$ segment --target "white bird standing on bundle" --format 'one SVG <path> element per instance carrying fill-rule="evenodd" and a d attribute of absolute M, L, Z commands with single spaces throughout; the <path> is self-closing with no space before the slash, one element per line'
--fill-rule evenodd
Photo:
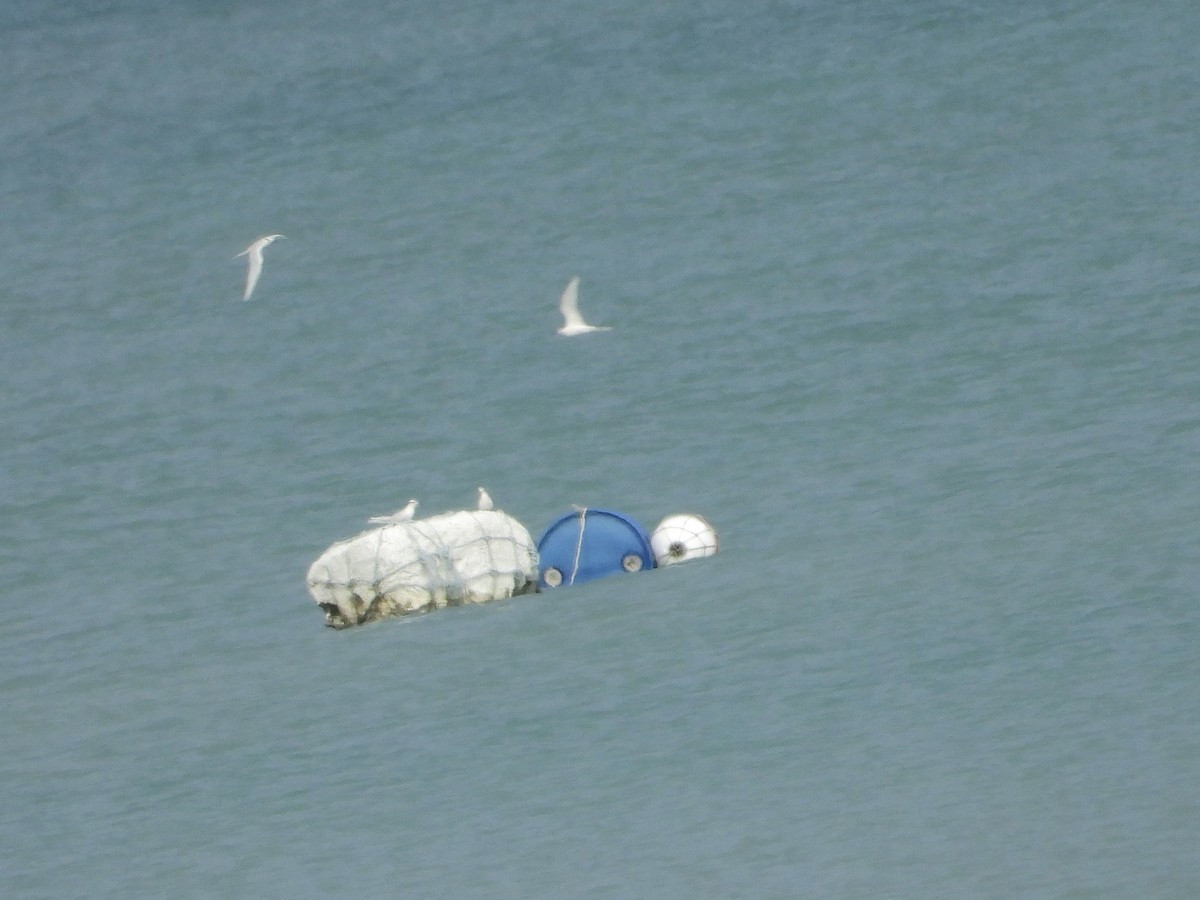
<path fill-rule="evenodd" d="M 478 486 L 478 499 L 477 510 L 489 511 L 494 509 L 494 504 L 490 496 L 483 486 Z"/>
<path fill-rule="evenodd" d="M 385 525 L 398 523 L 412 520 L 419 504 L 417 499 L 410 499 L 405 507 L 390 515 L 372 517 L 368 519 L 369 524 Z"/>
<path fill-rule="evenodd" d="M 263 249 L 278 239 L 287 237 L 281 234 L 274 234 L 261 237 L 253 242 L 244 250 L 235 256 L 235 259 L 241 256 L 248 256 L 248 266 L 243 301 L 247 301 L 250 297 L 261 274 L 263 263 Z"/>
<path fill-rule="evenodd" d="M 609 326 L 596 326 L 588 324 L 581 315 L 578 306 L 578 287 L 581 280 L 576 276 L 571 278 L 560 299 L 559 307 L 564 319 L 564 325 L 558 329 L 557 333 L 566 336 L 572 336 L 591 332 L 611 330 Z"/>

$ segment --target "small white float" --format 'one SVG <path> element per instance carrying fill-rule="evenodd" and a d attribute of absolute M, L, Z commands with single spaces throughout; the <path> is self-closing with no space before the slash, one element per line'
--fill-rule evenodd
<path fill-rule="evenodd" d="M 676 514 L 665 517 L 652 532 L 650 540 L 656 564 L 660 567 L 714 555 L 719 551 L 719 541 L 715 530 L 703 517 L 693 514 Z"/>

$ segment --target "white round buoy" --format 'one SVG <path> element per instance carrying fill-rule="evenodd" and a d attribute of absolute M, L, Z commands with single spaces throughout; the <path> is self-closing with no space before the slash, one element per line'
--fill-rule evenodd
<path fill-rule="evenodd" d="M 676 514 L 664 518 L 654 530 L 651 536 L 651 545 L 657 566 L 666 566 L 689 560 L 715 555 L 720 547 L 716 532 L 704 518 L 693 514 Z"/>

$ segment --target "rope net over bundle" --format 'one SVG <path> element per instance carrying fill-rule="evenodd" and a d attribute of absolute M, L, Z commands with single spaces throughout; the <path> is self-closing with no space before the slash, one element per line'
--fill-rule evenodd
<path fill-rule="evenodd" d="M 328 625 L 338 628 L 465 603 L 481 603 L 536 590 L 539 557 L 534 542 L 522 524 L 501 511 L 455 511 L 419 520 L 399 522 L 368 530 L 350 539 L 333 544 L 311 565 L 307 577 L 308 591 L 325 612 Z"/>

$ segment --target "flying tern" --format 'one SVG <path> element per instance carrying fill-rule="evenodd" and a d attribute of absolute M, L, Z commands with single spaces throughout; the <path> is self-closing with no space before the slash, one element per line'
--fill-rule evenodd
<path fill-rule="evenodd" d="M 281 234 L 274 234 L 261 237 L 253 242 L 244 250 L 234 257 L 247 256 L 248 266 L 243 301 L 249 300 L 261 274 L 263 263 L 263 249 L 278 239 L 287 237 Z"/>
<path fill-rule="evenodd" d="M 578 296 L 579 276 L 574 276 L 568 283 L 560 299 L 559 307 L 564 319 L 564 325 L 558 329 L 557 333 L 566 336 L 572 336 L 591 332 L 611 330 L 609 326 L 596 326 L 588 324 L 581 315 L 578 306 Z"/>

